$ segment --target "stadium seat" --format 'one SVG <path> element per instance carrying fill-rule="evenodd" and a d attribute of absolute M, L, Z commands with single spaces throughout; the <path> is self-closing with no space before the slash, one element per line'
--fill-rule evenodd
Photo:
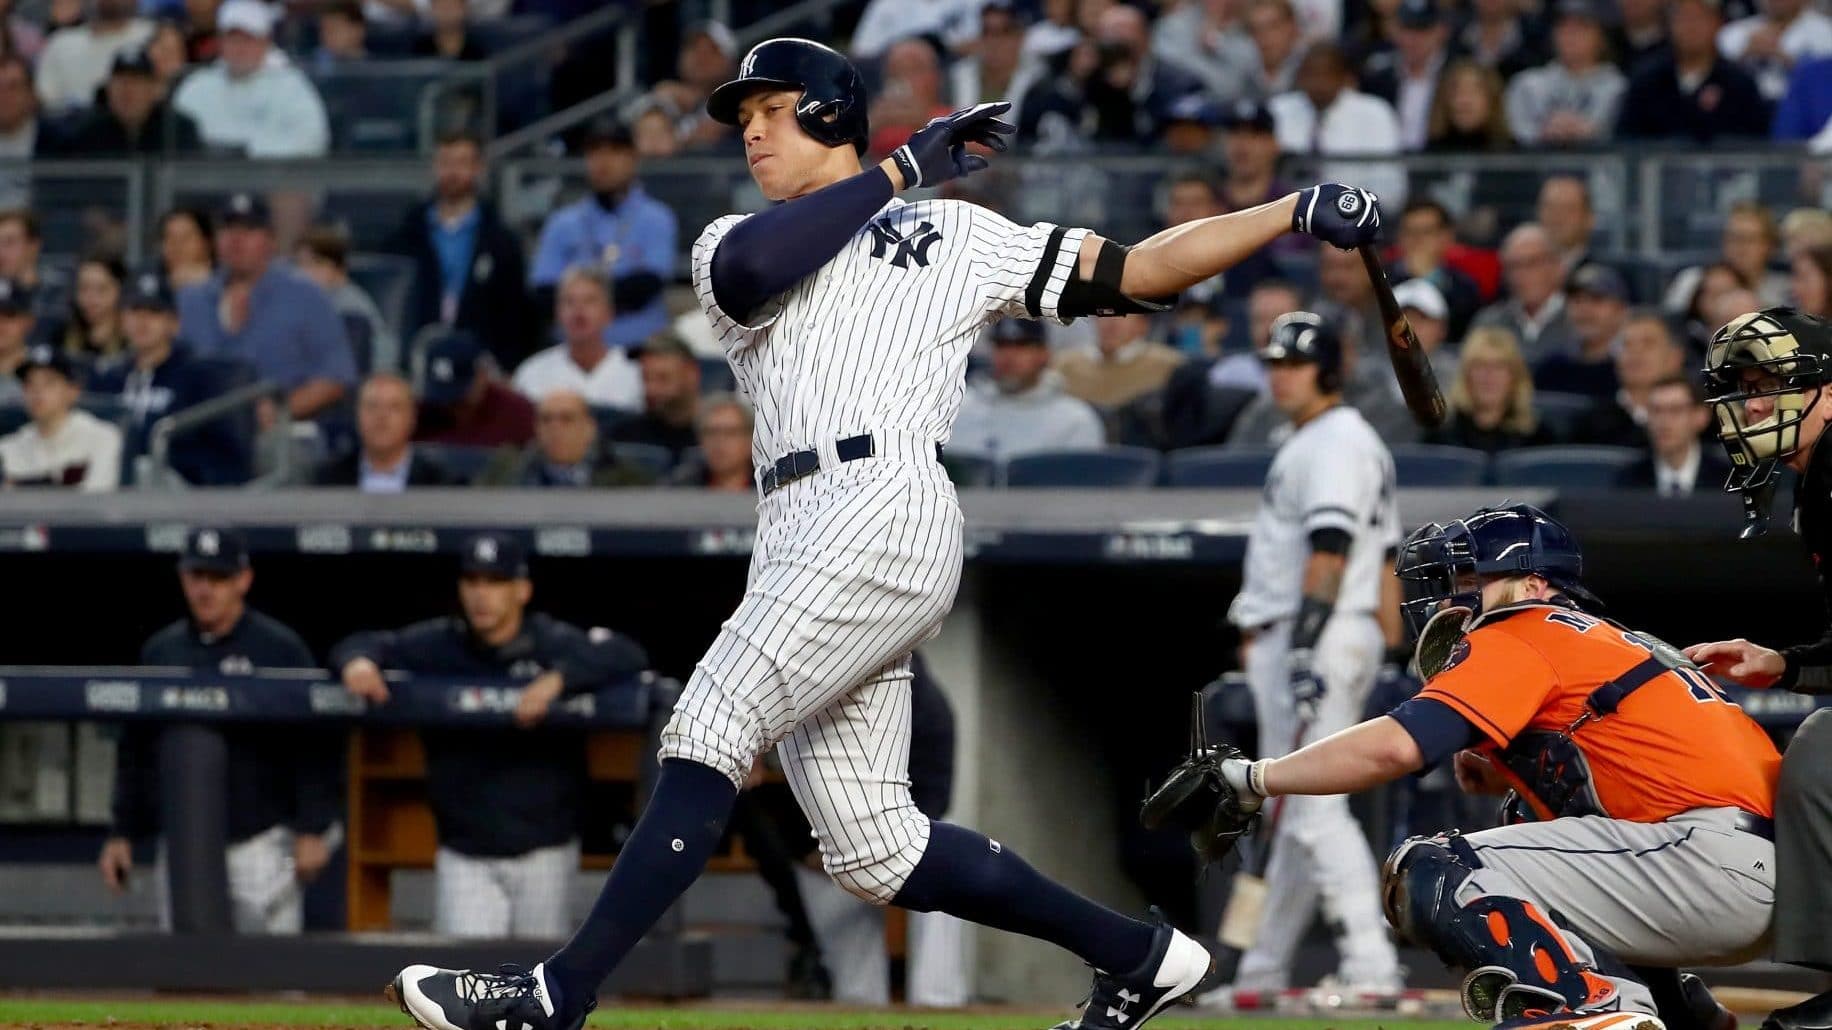
<path fill-rule="evenodd" d="M 496 449 L 492 447 L 442 444 L 416 443 L 415 448 L 442 464 L 466 484 L 472 483 L 488 464 Z"/>
<path fill-rule="evenodd" d="M 1224 447 L 1195 448 L 1170 452 L 1165 463 L 1166 472 L 1165 485 L 1173 487 L 1214 488 L 1259 488 L 1263 484 L 1274 454 L 1271 448 Z"/>
<path fill-rule="evenodd" d="M 1160 455 L 1151 449 L 1132 447 L 1110 447 L 1097 450 L 1067 450 L 1038 452 L 1010 459 L 1005 465 L 1005 485 L 1016 488 L 1082 487 L 1133 488 L 1150 487 L 1157 482 L 1161 461 Z"/>
<path fill-rule="evenodd" d="M 1534 447 L 1498 453 L 1494 461 L 1494 481 L 1499 486 L 1529 486 L 1575 488 L 1610 488 L 1615 486 L 1624 468 L 1639 458 L 1642 453 L 1635 448 L 1589 445 Z"/>
<path fill-rule="evenodd" d="M 997 476 L 997 463 L 993 458 L 980 454 L 947 450 L 944 454 L 942 463 L 950 479 L 957 487 L 968 488 L 994 486 Z"/>
<path fill-rule="evenodd" d="M 348 258 L 348 276 L 373 299 L 386 324 L 400 334 L 407 322 L 407 308 L 416 268 L 413 260 L 398 255 L 375 253 L 354 253 Z"/>
<path fill-rule="evenodd" d="M 1395 462 L 1398 487 L 1443 487 L 1480 485 L 1485 479 L 1489 465 L 1488 455 L 1481 451 L 1468 448 L 1425 444 L 1393 445 L 1391 452 Z"/>
<path fill-rule="evenodd" d="M 674 453 L 666 447 L 650 444 L 620 442 L 614 445 L 614 454 L 618 459 L 648 470 L 658 480 L 664 479 L 675 465 Z"/>
<path fill-rule="evenodd" d="M 1534 409 L 1541 422 L 1556 440 L 1562 442 L 1572 440 L 1577 425 L 1596 405 L 1596 399 L 1587 395 L 1556 392 L 1537 392 L 1534 398 Z"/>

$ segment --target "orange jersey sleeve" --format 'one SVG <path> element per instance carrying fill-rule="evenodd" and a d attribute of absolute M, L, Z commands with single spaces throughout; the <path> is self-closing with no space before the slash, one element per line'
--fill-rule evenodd
<path fill-rule="evenodd" d="M 1552 665 L 1530 644 L 1504 629 L 1506 623 L 1477 627 L 1457 644 L 1447 667 L 1429 680 L 1417 696 L 1441 702 L 1460 714 L 1499 747 L 1505 747 L 1542 710 L 1560 681 Z"/>

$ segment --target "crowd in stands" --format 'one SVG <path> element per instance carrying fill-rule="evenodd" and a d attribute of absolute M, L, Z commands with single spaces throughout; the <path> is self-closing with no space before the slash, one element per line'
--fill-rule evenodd
<path fill-rule="evenodd" d="M 1832 217 L 1813 207 L 1782 214 L 1747 201 L 1727 210 L 1719 255 L 1652 282 L 1605 251 L 1589 178 L 1531 175 L 1532 213 L 1480 228 L 1470 207 L 1408 180 L 1403 166 L 1354 162 L 1374 154 L 1577 150 L 1631 139 L 1832 138 L 1832 19 L 1802 0 L 1396 0 L 1175 0 L 1165 3 L 869 0 L 849 44 L 873 84 L 871 152 L 887 152 L 936 113 L 979 100 L 1009 99 L 1029 151 L 1145 146 L 1172 156 L 1156 204 L 1167 226 L 1251 206 L 1288 193 L 1287 162 L 1371 186 L 1388 205 L 1388 271 L 1452 403 L 1448 423 L 1422 436 L 1405 411 L 1386 360 L 1383 324 L 1359 257 L 1287 237 L 1178 299 L 1169 312 L 1059 325 L 995 324 L 974 353 L 953 452 L 998 462 L 1045 449 L 1273 447 L 1290 431 L 1268 398 L 1256 351 L 1276 315 L 1303 307 L 1323 313 L 1348 340 L 1343 394 L 1394 444 L 1443 444 L 1489 452 L 1556 443 L 1630 446 L 1665 461 L 1624 475 L 1663 490 L 1718 460 L 1693 374 L 1710 333 L 1739 312 L 1784 301 L 1827 314 Z M 644 186 L 644 162 L 684 152 L 736 147 L 731 130 L 704 117 L 704 96 L 736 68 L 739 38 L 718 22 L 687 26 L 675 59 L 640 96 L 565 141 L 583 161 L 583 196 L 552 210 L 532 236 L 520 234 L 493 202 L 483 140 L 453 131 L 431 148 L 427 200 L 409 209 L 382 249 L 412 266 L 404 304 L 383 306 L 362 287 L 347 230 L 309 222 L 310 196 L 238 192 L 218 205 L 165 212 L 151 266 L 133 269 L 106 248 L 72 262 L 48 260 L 28 176 L 0 172 L 0 432 L 0 476 L 7 485 L 315 483 L 386 492 L 431 485 L 594 487 L 664 484 L 750 490 L 749 417 L 702 318 L 683 301 L 681 249 L 697 232 Z M 309 73 L 369 58 L 368 32 L 420 25 L 420 56 L 473 60 L 476 21 L 539 7 L 444 0 L 341 0 L 305 10 L 246 0 L 173 4 L 91 0 L 71 23 L 34 24 L 0 4 L 0 157 L 72 157 L 215 149 L 262 157 L 325 153 L 331 128 Z M 154 423 L 243 387 L 264 397 L 172 434 L 154 464 Z M 1675 427 L 1696 425 L 1708 455 L 1675 443 Z"/>

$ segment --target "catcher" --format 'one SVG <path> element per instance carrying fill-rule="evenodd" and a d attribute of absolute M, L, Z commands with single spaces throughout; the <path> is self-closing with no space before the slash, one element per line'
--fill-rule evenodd
<path fill-rule="evenodd" d="M 1566 528 L 1533 506 L 1512 505 L 1421 528 L 1405 541 L 1396 566 L 1424 689 L 1391 711 L 1274 760 L 1249 761 L 1233 748 L 1201 748 L 1145 803 L 1144 821 L 1186 827 L 1198 851 L 1214 858 L 1247 829 L 1265 798 L 1282 794 L 1324 795 L 1362 791 L 1453 758 L 1458 783 L 1469 793 L 1516 793 L 1523 820 L 1483 832 L 1410 838 L 1389 856 L 1381 873 L 1385 916 L 1401 934 L 1465 973 L 1463 1000 L 1470 1017 L 1508 1027 L 1663 1030 L 1662 1010 L 1675 1025 L 1718 1027 L 1726 1017 L 1696 979 L 1683 989 L 1671 969 L 1686 964 L 1731 964 L 1756 956 L 1767 947 L 1774 885 L 1773 803 L 1780 758 L 1762 730 L 1674 648 L 1595 614 L 1599 602 L 1581 586 L 1581 551 Z M 1681 998 L 1658 1009 L 1663 988 L 1627 965 L 1662 967 Z"/>

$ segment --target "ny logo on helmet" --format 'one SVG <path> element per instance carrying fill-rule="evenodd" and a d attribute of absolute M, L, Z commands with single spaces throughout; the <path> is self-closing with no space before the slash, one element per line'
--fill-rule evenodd
<path fill-rule="evenodd" d="M 928 255 L 930 248 L 942 237 L 929 221 L 922 221 L 908 237 L 903 236 L 886 219 L 869 223 L 868 227 L 872 235 L 872 258 L 883 259 L 890 248 L 896 248 L 889 261 L 896 268 L 907 268 L 912 260 L 919 267 L 927 267 L 929 262 Z"/>

